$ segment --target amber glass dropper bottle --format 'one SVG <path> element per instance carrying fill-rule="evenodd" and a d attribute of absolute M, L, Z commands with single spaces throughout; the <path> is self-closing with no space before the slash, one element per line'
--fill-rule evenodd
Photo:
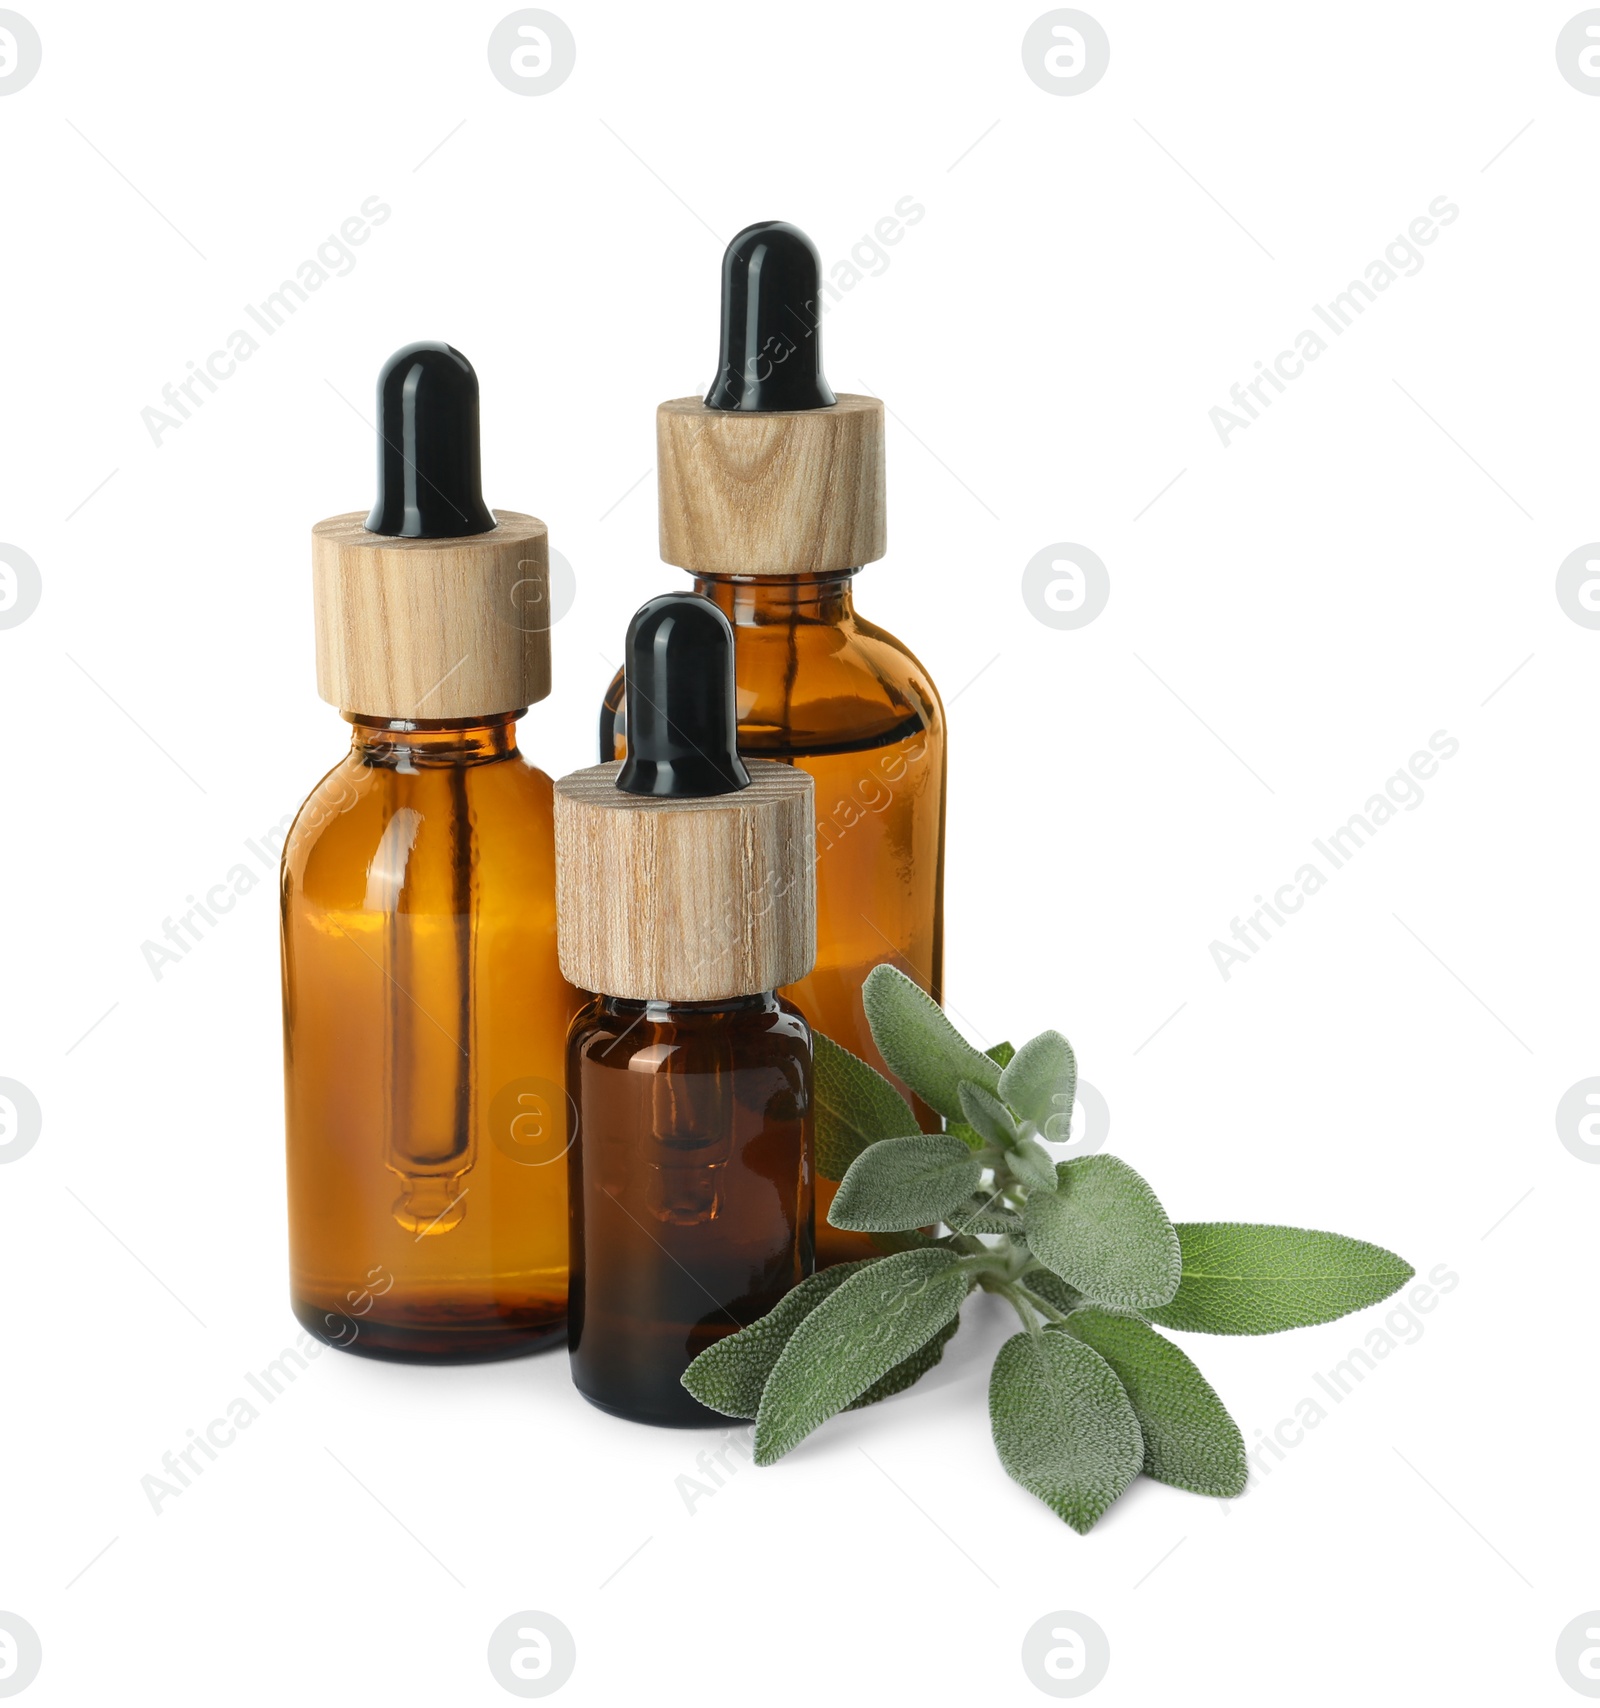
<path fill-rule="evenodd" d="M 735 631 L 740 750 L 747 755 L 794 764 L 815 778 L 818 938 L 815 971 L 785 991 L 817 1029 L 881 1069 L 861 1005 L 860 986 L 874 964 L 890 960 L 938 999 L 942 993 L 946 730 L 940 699 L 927 672 L 899 640 L 854 611 L 855 573 L 886 552 L 883 403 L 873 397 L 833 393 L 822 369 L 819 315 L 820 261 L 806 234 L 783 222 L 752 224 L 731 241 L 723 260 L 721 346 L 717 376 L 706 398 L 666 401 L 657 416 L 661 557 L 694 573 L 694 590 L 719 605 Z M 817 1260 L 827 1263 L 880 1254 L 867 1236 L 834 1230 L 825 1220 L 834 1186 L 818 1181 Z M 621 759 L 629 747 L 622 672 L 607 692 L 599 723 L 601 759 Z M 925 1127 L 937 1124 L 932 1110 L 918 1108 Z"/>
<path fill-rule="evenodd" d="M 302 806 L 285 846 L 282 869 L 282 935 L 292 1309 L 313 1335 L 360 1354 L 419 1362 L 462 1362 L 513 1356 L 559 1340 L 564 1331 L 567 1284 L 564 1039 L 577 999 L 560 974 L 556 951 L 551 781 L 518 751 L 515 721 L 550 690 L 546 528 L 536 517 L 486 508 L 480 490 L 477 378 L 465 357 L 445 344 L 419 343 L 396 352 L 378 380 L 379 488 L 373 511 L 332 517 L 312 530 L 319 691 L 352 725 L 351 749 Z"/>
<path fill-rule="evenodd" d="M 579 1134 L 571 1150 L 573 1275 L 569 1341 L 575 1385 L 594 1405 L 637 1421 L 668 1425 L 727 1424 L 686 1392 L 679 1378 L 700 1350 L 763 1315 L 812 1270 L 812 1035 L 798 1011 L 775 992 L 804 978 L 814 957 L 812 779 L 792 767 L 737 756 L 731 629 L 713 604 L 691 594 L 672 594 L 648 602 L 631 622 L 625 655 L 634 742 L 627 759 L 565 776 L 555 787 L 561 963 L 571 980 L 599 993 L 573 1024 L 567 1066 Z"/>

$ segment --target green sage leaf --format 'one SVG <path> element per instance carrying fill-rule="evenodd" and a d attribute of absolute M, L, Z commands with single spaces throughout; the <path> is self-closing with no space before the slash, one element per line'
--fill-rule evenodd
<path fill-rule="evenodd" d="M 944 1220 L 975 1193 L 983 1173 L 979 1162 L 959 1139 L 944 1133 L 883 1139 L 868 1147 L 853 1161 L 828 1209 L 828 1222 L 836 1228 L 867 1232 L 904 1231 Z"/>
<path fill-rule="evenodd" d="M 980 1152 L 984 1147 L 983 1136 L 964 1122 L 948 1122 L 945 1130 L 953 1136 L 957 1137 L 974 1153 Z"/>
<path fill-rule="evenodd" d="M 805 1317 L 784 1347 L 764 1387 L 755 1425 L 755 1458 L 758 1465 L 770 1465 L 920 1349 L 957 1315 L 972 1283 L 958 1256 L 947 1249 L 912 1250 L 874 1261 L 844 1282 Z"/>
<path fill-rule="evenodd" d="M 1143 1464 L 1143 1440 L 1134 1409 L 1110 1365 L 1087 1344 L 1065 1333 L 1048 1331 L 1035 1335 L 1020 1332 L 1002 1346 L 991 1375 L 989 1398 L 991 1425 L 997 1451 L 1007 1473 L 1080 1533 L 1086 1533 L 1135 1477 Z"/>
<path fill-rule="evenodd" d="M 990 1047 L 983 1052 L 998 1064 L 1003 1070 L 1016 1053 L 1010 1041 L 1003 1041 Z"/>
<path fill-rule="evenodd" d="M 1243 1436 L 1218 1395 L 1184 1352 L 1137 1318 L 1090 1308 L 1073 1312 L 1062 1330 L 1089 1345 L 1111 1366 L 1128 1397 L 1140 1426 L 1144 1447 L 1143 1471 L 1154 1479 L 1201 1494 L 1230 1499 L 1243 1493 L 1248 1472 Z"/>
<path fill-rule="evenodd" d="M 955 1029 L 940 1007 L 911 980 L 888 964 L 881 964 L 871 970 L 863 986 L 863 1003 L 875 1043 L 890 1069 L 948 1121 L 965 1118 L 958 1096 L 960 1083 L 967 1080 L 991 1092 L 997 1091 L 1001 1070 L 995 1061 L 977 1050 Z"/>
<path fill-rule="evenodd" d="M 1024 1135 L 1008 1155 L 1006 1161 L 1012 1172 L 1030 1190 L 1047 1193 L 1053 1191 L 1057 1184 L 1057 1163 L 1032 1135 Z"/>
<path fill-rule="evenodd" d="M 1057 1115 L 1070 1120 L 1077 1073 L 1074 1053 L 1068 1040 L 1058 1032 L 1048 1030 L 1024 1044 L 1004 1068 L 999 1081 L 999 1095 L 1020 1119 L 1031 1121 L 1042 1130 Z"/>
<path fill-rule="evenodd" d="M 984 1193 L 980 1190 L 980 1195 L 944 1218 L 954 1232 L 968 1234 L 1004 1234 L 1021 1237 L 1023 1229 L 1021 1217 L 1003 1206 L 999 1192 Z"/>
<path fill-rule="evenodd" d="M 1180 1249 L 1177 1235 L 1152 1189 L 1136 1171 L 1114 1156 L 1094 1155 L 1058 1164 L 1056 1191 L 1031 1193 L 1024 1208 L 1025 1236 L 1034 1255 L 1094 1303 L 1143 1309 L 1170 1301 L 1180 1284 Z"/>
<path fill-rule="evenodd" d="M 1009 1149 L 1017 1139 L 1018 1128 L 1009 1111 L 1001 1101 L 980 1086 L 964 1081 L 958 1087 L 958 1098 L 967 1122 L 981 1137 L 997 1148 Z"/>
<path fill-rule="evenodd" d="M 881 1251 L 887 1253 L 898 1253 L 910 1250 L 930 1248 L 942 1244 L 940 1239 L 919 1229 L 896 1231 L 874 1231 L 869 1236 L 870 1242 Z"/>
<path fill-rule="evenodd" d="M 1176 1228 L 1182 1251 L 1182 1278 L 1174 1297 L 1146 1314 L 1168 1328 L 1220 1334 L 1265 1334 L 1328 1322 L 1385 1299 L 1412 1278 L 1414 1270 L 1402 1257 L 1374 1244 L 1328 1232 L 1272 1225 L 1228 1223 L 1185 1223 Z"/>
<path fill-rule="evenodd" d="M 818 1174 L 831 1181 L 841 1181 L 852 1163 L 869 1145 L 883 1139 L 917 1133 L 920 1124 L 899 1091 L 869 1065 L 822 1034 L 814 1034 L 814 1069 L 815 1157 Z"/>
<path fill-rule="evenodd" d="M 1028 1271 L 1023 1277 L 1020 1285 L 1062 1313 L 1069 1313 L 1077 1309 L 1083 1302 L 1082 1294 L 1048 1269 L 1040 1268 Z"/>
<path fill-rule="evenodd" d="M 782 1350 L 799 1325 L 819 1303 L 854 1274 L 880 1260 L 871 1258 L 840 1264 L 810 1276 L 790 1291 L 768 1315 L 707 1347 L 690 1364 L 681 1378 L 682 1385 L 700 1402 L 727 1415 L 749 1418 L 756 1417 L 762 1390 Z"/>
<path fill-rule="evenodd" d="M 957 1315 L 916 1352 L 895 1366 L 848 1406 L 846 1410 L 859 1409 L 899 1393 L 910 1387 L 941 1361 L 945 1347 L 957 1331 L 961 1319 Z"/>

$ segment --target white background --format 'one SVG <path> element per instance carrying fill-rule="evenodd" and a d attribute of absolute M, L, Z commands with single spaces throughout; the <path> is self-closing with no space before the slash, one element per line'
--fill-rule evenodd
<path fill-rule="evenodd" d="M 23 6 L 45 47 L 39 77 L 0 103 L 6 343 L 0 534 L 40 565 L 43 601 L 0 641 L 0 709 L 8 735 L 0 1069 L 40 1099 L 43 1138 L 0 1173 L 0 1606 L 31 1621 L 45 1648 L 30 1702 L 503 1702 L 484 1648 L 508 1614 L 546 1609 L 573 1630 L 579 1661 L 562 1701 L 1042 1700 L 1019 1661 L 1024 1631 L 1058 1608 L 1091 1615 L 1112 1644 L 1099 1702 L 1560 1702 L 1556 1635 L 1596 1604 L 1592 1251 L 1600 1176 L 1557 1142 L 1554 1107 L 1596 1058 L 1596 633 L 1557 604 L 1556 566 L 1600 531 L 1595 183 L 1600 107 L 1557 73 L 1565 4 L 1092 5 L 1112 48 L 1098 87 L 1060 99 L 1028 80 L 1019 53 L 1032 5 L 555 5 L 578 41 L 571 80 L 537 99 L 508 93 L 487 69 L 498 5 Z M 836 263 L 907 195 L 927 213 L 826 319 L 827 373 L 890 404 L 890 555 L 858 578 L 859 608 L 908 640 L 950 705 L 949 1000 L 982 1042 L 1061 1027 L 1112 1110 L 1111 1146 L 1153 1180 L 1172 1214 L 1331 1226 L 1461 1277 L 1423 1326 L 1232 1508 L 1142 1481 L 1083 1539 L 1004 1477 L 987 1434 L 985 1376 L 1006 1323 L 979 1301 L 939 1371 L 912 1394 L 830 1425 L 775 1470 L 742 1470 L 690 1512 L 680 1488 L 706 1438 L 626 1426 L 579 1401 L 560 1354 L 481 1369 L 416 1370 L 326 1354 L 159 1517 L 139 1485 L 288 1344 L 275 891 L 264 882 L 158 983 L 140 948 L 301 800 L 348 739 L 313 687 L 309 526 L 371 501 L 371 385 L 388 351 L 417 337 L 455 342 L 481 374 L 487 498 L 544 516 L 578 583 L 555 637 L 555 695 L 523 723 L 523 747 L 553 775 L 593 760 L 595 711 L 635 605 L 683 579 L 656 559 L 652 410 L 711 379 L 721 245 L 752 219 L 790 218 Z M 157 448 L 139 417 L 372 195 L 393 209 L 356 258 Z M 1265 947 L 1224 981 L 1209 948 L 1442 729 L 1461 750 Z M 1207 417 L 1440 195 L 1460 218 L 1226 449 Z M 1186 1341 L 1255 1443 L 1383 1318 L 1379 1311 L 1287 1337 Z M 1023 565 L 1064 540 L 1104 558 L 1111 600 L 1087 628 L 1048 628 L 1022 602 Z"/>

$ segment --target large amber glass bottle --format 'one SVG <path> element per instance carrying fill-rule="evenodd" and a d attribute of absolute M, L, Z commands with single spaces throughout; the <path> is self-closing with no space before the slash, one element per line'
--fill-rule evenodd
<path fill-rule="evenodd" d="M 723 259 L 721 342 L 717 375 L 707 396 L 664 402 L 657 413 L 660 555 L 695 576 L 695 590 L 722 608 L 735 633 L 739 746 L 744 753 L 797 766 L 815 778 L 818 938 L 814 972 L 785 991 L 815 1028 L 881 1069 L 861 1007 L 860 986 L 874 964 L 892 961 L 939 1000 L 942 996 L 946 732 L 939 697 L 925 669 L 897 639 L 854 612 L 853 578 L 887 550 L 883 405 L 877 398 L 833 392 L 822 371 L 817 305 L 822 287 L 817 252 L 803 232 L 769 220 L 734 237 Z M 818 1261 L 830 1263 L 876 1253 L 868 1236 L 834 1230 L 825 1220 L 834 1185 L 818 1180 L 816 1229 Z M 607 692 L 600 724 L 601 757 L 614 760 L 627 750 L 623 684 L 619 676 Z M 931 1110 L 917 1109 L 926 1128 L 938 1124 Z"/>
<path fill-rule="evenodd" d="M 327 1342 L 376 1357 L 452 1363 L 513 1356 L 560 1339 L 564 1328 L 567 1271 L 565 1035 L 578 1000 L 559 972 L 556 937 L 552 783 L 517 751 L 515 720 L 550 691 L 546 528 L 534 517 L 485 507 L 479 487 L 478 385 L 470 363 L 447 344 L 413 344 L 391 356 L 378 382 L 379 484 L 373 511 L 332 517 L 312 530 L 319 690 L 354 726 L 350 751 L 300 810 L 282 864 L 282 937 L 291 1300 L 300 1322 Z"/>
<path fill-rule="evenodd" d="M 357 1353 L 435 1361 L 468 1361 L 526 1353 L 563 1336 L 567 1294 L 565 1032 L 578 1003 L 556 960 L 551 781 L 519 754 L 512 714 L 491 719 L 422 722 L 354 717 L 352 749 L 301 808 L 284 851 L 282 894 L 288 1160 L 293 1310 L 311 1332 Z"/>

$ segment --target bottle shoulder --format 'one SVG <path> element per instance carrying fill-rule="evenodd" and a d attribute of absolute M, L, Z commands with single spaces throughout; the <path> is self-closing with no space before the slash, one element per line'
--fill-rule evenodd
<path fill-rule="evenodd" d="M 814 1034 L 809 1023 L 799 1008 L 785 996 L 778 994 L 776 998 L 776 1006 L 782 1022 L 781 1027 L 775 1026 L 774 1030 L 782 1030 L 784 1034 L 804 1043 L 809 1050 L 812 1046 Z"/>
<path fill-rule="evenodd" d="M 317 888 L 319 880 L 341 890 L 358 877 L 371 890 L 371 873 L 392 869 L 398 878 L 415 852 L 437 842 L 455 846 L 470 838 L 475 865 L 485 872 L 511 868 L 534 877 L 553 867 L 553 787 L 550 777 L 515 751 L 482 763 L 406 770 L 369 762 L 353 749 L 328 771 L 299 808 L 285 840 L 282 865 L 285 883 Z"/>
<path fill-rule="evenodd" d="M 867 619 L 853 615 L 844 622 L 744 623 L 735 627 L 737 702 L 741 750 L 775 757 L 870 747 L 917 736 L 943 738 L 944 712 L 938 691 L 925 667 L 904 641 Z M 624 681 L 620 670 L 606 691 L 601 720 L 602 747 L 613 757 L 623 744 Z"/>
<path fill-rule="evenodd" d="M 943 734 L 944 713 L 936 688 L 920 661 L 898 638 L 863 618 L 836 625 L 773 626 L 740 631 L 737 668 L 741 741 L 751 752 L 827 752 L 874 746 L 918 736 Z"/>
<path fill-rule="evenodd" d="M 930 673 L 906 643 L 885 629 L 859 617 L 855 622 L 852 639 L 863 661 L 879 680 L 898 689 L 922 703 L 931 714 L 930 721 L 943 724 L 943 704 Z"/>

